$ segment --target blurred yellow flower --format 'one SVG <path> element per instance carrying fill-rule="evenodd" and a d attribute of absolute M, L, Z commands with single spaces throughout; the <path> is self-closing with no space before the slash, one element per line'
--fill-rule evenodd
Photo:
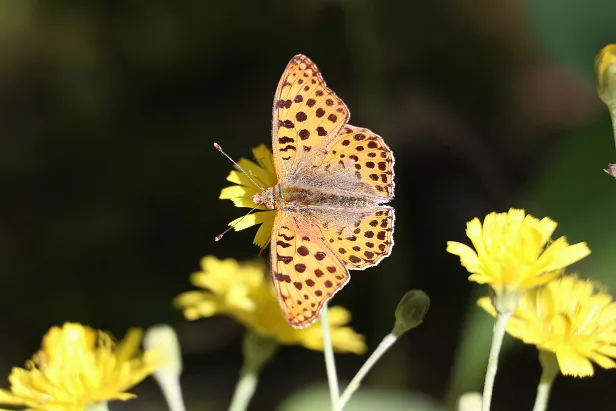
<path fill-rule="evenodd" d="M 254 238 L 254 243 L 263 249 L 269 243 L 276 211 L 270 210 L 263 204 L 257 206 L 253 200 L 253 195 L 260 194 L 262 190 L 258 187 L 235 165 L 235 170 L 231 171 L 227 178 L 230 182 L 238 184 L 222 189 L 219 199 L 231 199 L 236 207 L 255 208 L 268 211 L 258 212 L 234 220 L 228 224 L 238 231 L 256 225 L 261 224 Z M 257 163 L 243 158 L 237 161 L 241 168 L 256 182 L 263 188 L 274 187 L 277 183 L 277 179 L 271 150 L 264 145 L 260 145 L 252 150 Z"/>
<path fill-rule="evenodd" d="M 483 225 L 477 217 L 467 223 L 467 235 L 473 244 L 474 249 L 462 243 L 450 241 L 447 244 L 447 251 L 460 257 L 461 263 L 471 274 L 468 280 L 483 284 L 489 284 L 497 295 L 506 292 L 521 292 L 546 283 L 559 275 L 561 269 L 578 261 L 591 253 L 585 242 L 569 246 L 564 236 L 552 242 L 550 237 L 558 224 L 546 217 L 541 220 L 525 214 L 524 210 L 511 209 L 506 213 L 491 213 L 486 216 Z"/>
<path fill-rule="evenodd" d="M 523 296 L 517 309 L 509 319 L 506 327 L 508 333 L 528 344 L 536 345 L 538 349 L 555 353 L 562 374 L 579 377 L 592 376 L 594 372 L 591 361 L 606 369 L 615 367 L 616 363 L 609 357 L 616 358 L 616 304 L 608 294 L 602 292 L 599 285 L 589 281 L 580 280 L 574 275 L 567 275 L 550 282 L 546 285 L 530 291 Z M 496 311 L 489 297 L 485 297 L 478 300 L 478 305 L 495 317 Z"/>
<path fill-rule="evenodd" d="M 282 312 L 270 279 L 266 277 L 265 265 L 255 262 L 240 263 L 232 259 L 220 260 L 212 256 L 206 256 L 201 261 L 202 270 L 190 276 L 192 284 L 205 290 L 185 292 L 178 296 L 174 302 L 177 307 L 182 309 L 185 317 L 190 320 L 217 315 L 229 315 L 258 334 L 271 338 L 284 345 L 300 345 L 313 350 L 323 350 L 321 327 L 315 326 L 299 330 L 290 325 Z M 329 308 L 330 333 L 334 349 L 339 352 L 350 352 L 362 355 L 366 350 L 364 336 L 355 332 L 351 327 L 345 326 L 351 319 L 350 313 L 341 306 Z"/>
<path fill-rule="evenodd" d="M 11 385 L 10 391 L 0 389 L 0 403 L 14 406 L 25 407 L 29 410 L 62 411 L 80 411 L 96 404 L 113 400 L 127 400 L 133 398 L 133 394 L 125 392 L 145 378 L 164 362 L 160 352 L 156 350 L 149 350 L 142 354 L 137 351 L 141 338 L 141 332 L 136 329 L 129 331 L 125 340 L 116 345 L 109 334 L 73 323 L 65 323 L 62 328 L 52 327 L 44 337 L 42 347 L 26 365 L 26 369 L 14 367 L 9 378 Z"/>
<path fill-rule="evenodd" d="M 609 108 L 614 108 L 616 104 L 616 44 L 611 44 L 604 47 L 595 58 L 595 68 L 598 81 L 598 86 L 597 91 L 599 96 Z"/>

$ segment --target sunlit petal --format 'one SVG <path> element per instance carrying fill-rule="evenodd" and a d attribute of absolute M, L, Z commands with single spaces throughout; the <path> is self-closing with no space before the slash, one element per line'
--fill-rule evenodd
<path fill-rule="evenodd" d="M 526 215 L 523 209 L 511 209 L 505 213 L 489 213 L 482 224 L 477 217 L 468 222 L 466 232 L 474 248 L 451 240 L 447 244 L 447 251 L 460 257 L 461 264 L 471 273 L 469 280 L 484 284 L 489 284 L 497 294 L 505 292 L 522 293 L 537 286 L 545 284 L 560 274 L 559 271 L 587 256 L 590 252 L 585 243 L 569 245 L 563 236 L 550 244 L 550 238 L 557 225 L 554 221 L 546 217 L 540 220 L 530 215 Z"/>
<path fill-rule="evenodd" d="M 140 330 L 131 329 L 124 340 L 116 344 L 108 334 L 74 323 L 66 323 L 62 328 L 52 327 L 43 339 L 42 347 L 27 364 L 27 369 L 14 367 L 9 378 L 11 386 L 10 390 L 0 390 L 0 404 L 20 406 L 43 411 L 81 411 L 102 402 L 113 400 L 125 400 L 134 398 L 133 394 L 125 392 L 153 372 L 165 362 L 158 350 L 149 350 L 142 354 L 138 350 L 142 334 Z"/>

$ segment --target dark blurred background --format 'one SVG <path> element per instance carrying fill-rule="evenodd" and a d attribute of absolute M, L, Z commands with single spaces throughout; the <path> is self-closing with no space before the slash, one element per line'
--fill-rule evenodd
<path fill-rule="evenodd" d="M 367 127 L 382 135 L 396 155 L 396 243 L 392 255 L 376 268 L 353 274 L 353 281 L 333 300 L 354 312 L 353 327 L 365 335 L 372 350 L 393 325 L 393 310 L 406 289 L 421 288 L 432 297 L 432 305 L 424 324 L 404 337 L 365 380 L 365 392 L 378 398 L 381 410 L 422 409 L 417 401 L 450 406 L 462 392 L 481 389 L 489 345 L 491 318 L 473 305 L 488 290 L 469 284 L 457 257 L 445 253 L 446 240 L 465 241 L 465 221 L 518 206 L 539 217 L 549 216 L 559 222 L 557 236 L 566 235 L 571 243 L 587 241 L 594 254 L 575 267 L 583 277 L 592 277 L 616 291 L 614 246 L 616 185 L 601 169 L 616 158 L 608 113 L 595 94 L 594 55 L 607 43 L 616 41 L 616 3 L 611 0 L 511 0 L 379 1 L 373 0 L 123 2 L 119 1 L 0 1 L 0 177 L 2 192 L 0 227 L 0 265 L 4 330 L 0 339 L 2 376 L 31 356 L 49 327 L 74 320 L 121 335 L 130 327 L 169 323 L 178 329 L 185 353 L 184 388 L 190 410 L 223 410 L 228 405 L 241 363 L 242 327 L 223 317 L 189 323 L 170 304 L 175 295 L 191 288 L 188 278 L 204 255 L 253 259 L 259 250 L 251 244 L 255 229 L 231 234 L 218 244 L 212 238 L 245 211 L 217 198 L 232 165 L 211 147 L 218 141 L 233 158 L 251 157 L 251 147 L 270 142 L 272 96 L 286 63 L 299 52 L 315 60 L 329 85 L 349 105 L 354 125 Z M 318 409 L 289 398 L 326 381 L 321 354 L 293 347 L 285 349 L 265 368 L 251 410 Z M 496 384 L 493 410 L 531 409 L 540 372 L 534 348 L 509 339 Z M 550 409 L 614 409 L 616 374 L 601 370 L 590 379 L 558 378 Z M 153 381 L 136 388 L 141 399 L 124 404 L 112 404 L 112 409 L 164 409 Z M 348 381 L 366 358 L 342 354 L 337 361 L 341 378 Z"/>

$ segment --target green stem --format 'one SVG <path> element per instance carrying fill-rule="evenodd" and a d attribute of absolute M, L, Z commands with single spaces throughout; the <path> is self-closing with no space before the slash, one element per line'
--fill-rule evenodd
<path fill-rule="evenodd" d="M 229 411 L 245 411 L 256 390 L 258 380 L 258 376 L 262 367 L 271 359 L 277 350 L 278 346 L 275 340 L 267 336 L 261 336 L 250 330 L 247 330 L 244 337 L 243 344 L 244 363 L 234 392 Z"/>
<path fill-rule="evenodd" d="M 608 107 L 609 109 L 611 120 L 612 125 L 613 129 L 613 136 L 615 144 L 616 147 L 616 106 L 614 107 Z"/>
<path fill-rule="evenodd" d="M 360 384 L 367 374 L 387 350 L 397 341 L 397 337 L 393 334 L 388 334 L 381 342 L 377 348 L 366 361 L 348 385 L 340 398 L 338 404 L 340 409 L 342 410 L 355 392 L 359 388 Z"/>
<path fill-rule="evenodd" d="M 157 380 L 165 398 L 170 411 L 186 411 L 179 379 L 179 375 L 171 374 L 167 374 L 155 376 L 156 381 Z"/>
<path fill-rule="evenodd" d="M 320 318 L 323 335 L 323 339 L 324 355 L 328 381 L 332 407 L 332 411 L 340 411 L 341 409 L 338 405 L 340 394 L 335 362 L 333 348 L 331 341 L 330 331 L 328 317 L 328 310 L 327 303 L 325 303 L 322 309 Z"/>
<path fill-rule="evenodd" d="M 228 411 L 244 411 L 247 409 L 248 405 L 254 394 L 256 389 L 258 378 L 256 373 L 248 371 L 242 371 L 234 392 L 231 404 Z"/>
<path fill-rule="evenodd" d="M 507 322 L 512 312 L 505 312 L 505 313 L 497 315 L 493 330 L 493 335 L 484 385 L 482 400 L 482 411 L 489 411 L 498 364 L 498 358 L 504 337 Z"/>
<path fill-rule="evenodd" d="M 616 105 L 611 105 L 606 103 L 609 111 L 611 124 L 612 124 L 613 136 L 615 147 L 616 145 Z M 616 178 L 616 163 L 608 163 L 607 168 L 603 169 L 607 174 L 615 178 Z"/>
<path fill-rule="evenodd" d="M 540 351 L 539 356 L 542 367 L 542 373 L 539 385 L 538 384 L 537 394 L 534 406 L 532 411 L 546 411 L 552 386 L 555 379 L 559 372 L 558 364 L 554 354 L 550 352 Z"/>

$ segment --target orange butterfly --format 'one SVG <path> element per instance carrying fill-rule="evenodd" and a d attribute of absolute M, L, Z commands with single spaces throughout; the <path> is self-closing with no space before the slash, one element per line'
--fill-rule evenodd
<path fill-rule="evenodd" d="M 258 165 L 243 159 L 234 165 L 243 175 L 233 170 L 227 179 L 239 185 L 223 189 L 220 198 L 233 200 L 236 206 L 273 210 L 245 216 L 230 222 L 230 229 L 240 230 L 253 225 L 263 223 L 254 241 L 264 249 L 271 242 L 271 267 L 274 287 L 283 312 L 294 328 L 305 328 L 317 320 L 324 304 L 350 280 L 348 269 L 363 269 L 376 265 L 391 252 L 393 244 L 394 209 L 383 205 L 394 197 L 394 155 L 380 137 L 369 130 L 349 125 L 349 111 L 344 102 L 328 88 L 315 64 L 305 56 L 297 55 L 288 64 L 278 85 L 273 106 L 273 157 L 264 146 L 254 150 Z M 270 240 L 263 238 L 270 226 L 271 230 Z M 213 145 L 229 158 L 217 143 Z M 229 230 L 216 237 L 217 242 Z M 268 187 L 264 190 L 258 182 Z"/>
<path fill-rule="evenodd" d="M 307 56 L 297 55 L 289 62 L 278 84 L 273 107 L 273 154 L 277 180 L 277 184 L 254 196 L 253 201 L 276 211 L 271 237 L 271 269 L 275 288 L 282 310 L 294 328 L 304 328 L 317 320 L 323 305 L 350 280 L 349 269 L 363 269 L 376 265 L 391 252 L 393 244 L 394 208 L 382 205 L 394 197 L 394 156 L 381 137 L 368 130 L 347 124 L 350 114 L 344 102 L 328 88 L 315 64 Z"/>

